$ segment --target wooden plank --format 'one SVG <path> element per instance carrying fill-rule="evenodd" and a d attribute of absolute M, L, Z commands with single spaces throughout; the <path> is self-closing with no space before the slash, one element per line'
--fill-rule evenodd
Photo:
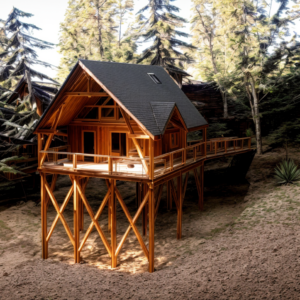
<path fill-rule="evenodd" d="M 149 140 L 149 179 L 152 180 L 154 179 L 154 140 L 150 139 Z"/>
<path fill-rule="evenodd" d="M 74 232 L 74 257 L 75 263 L 80 263 L 80 259 L 79 244 L 80 235 L 79 226 L 79 201 L 78 188 L 77 188 L 79 185 L 78 178 L 76 177 L 75 176 L 73 184 L 74 186 L 73 205 L 73 212 Z"/>
<path fill-rule="evenodd" d="M 57 179 L 58 175 L 57 174 L 53 174 L 52 177 L 51 187 L 51 191 L 54 192 Z M 47 193 L 46 200 L 47 208 L 49 205 L 49 196 Z"/>
<path fill-rule="evenodd" d="M 179 198 L 178 201 L 178 206 L 179 206 L 177 214 L 177 239 L 181 239 L 182 235 L 182 207 L 183 203 L 182 186 L 182 175 L 181 175 L 177 177 L 177 194 Z"/>
<path fill-rule="evenodd" d="M 149 139 L 149 136 L 148 135 L 134 134 L 128 134 L 129 139 L 130 138 L 141 139 Z"/>
<path fill-rule="evenodd" d="M 116 199 L 115 195 L 116 185 L 116 180 L 111 180 L 111 197 L 110 201 L 111 209 L 110 207 L 111 213 L 111 266 L 112 268 L 116 268 L 117 266 L 117 256 L 116 254 L 117 244 L 116 229 L 117 231 L 116 216 Z"/>
<path fill-rule="evenodd" d="M 185 178 L 183 190 L 182 196 L 183 202 L 184 200 L 187 188 L 188 180 L 189 176 L 189 172 L 187 172 L 185 176 Z"/>
<path fill-rule="evenodd" d="M 42 237 L 42 257 L 43 259 L 47 259 L 48 257 L 48 244 L 46 238 L 47 240 L 47 213 L 46 194 L 46 187 L 45 189 L 46 183 L 46 177 L 45 173 L 41 173 L 41 217 Z"/>
<path fill-rule="evenodd" d="M 154 241 L 155 219 L 155 207 L 154 190 L 150 188 L 149 189 L 149 202 L 148 200 L 149 208 L 149 271 L 150 273 L 154 272 L 154 245 L 155 239 Z"/>

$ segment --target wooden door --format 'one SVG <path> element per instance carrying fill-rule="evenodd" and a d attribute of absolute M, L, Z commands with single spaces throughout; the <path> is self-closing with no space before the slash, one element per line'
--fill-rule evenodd
<path fill-rule="evenodd" d="M 127 140 L 126 133 L 123 133 L 111 132 L 110 154 L 110 155 L 115 156 L 127 156 Z"/>
<path fill-rule="evenodd" d="M 83 134 L 83 152 L 87 154 L 95 154 L 95 132 L 93 131 L 84 131 Z M 94 162 L 94 157 L 88 156 L 84 156 L 84 161 Z"/>

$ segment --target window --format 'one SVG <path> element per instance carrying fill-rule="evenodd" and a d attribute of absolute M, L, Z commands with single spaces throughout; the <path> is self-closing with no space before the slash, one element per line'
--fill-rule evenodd
<path fill-rule="evenodd" d="M 153 81 L 157 84 L 161 84 L 161 82 L 154 73 L 148 73 L 148 74 Z"/>
<path fill-rule="evenodd" d="M 174 148 L 178 147 L 179 145 L 179 133 L 171 133 L 170 136 L 170 145 L 171 149 Z"/>

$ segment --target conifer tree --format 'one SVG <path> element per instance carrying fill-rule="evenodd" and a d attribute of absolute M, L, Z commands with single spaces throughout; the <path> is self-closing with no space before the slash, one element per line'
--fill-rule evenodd
<path fill-rule="evenodd" d="M 57 91 L 57 82 L 45 74 L 34 69 L 32 65 L 40 65 L 46 67 L 51 67 L 51 65 L 38 59 L 37 49 L 46 49 L 51 48 L 53 44 L 38 39 L 30 35 L 32 30 L 37 30 L 41 29 L 32 24 L 23 22 L 22 19 L 30 17 L 34 15 L 22 11 L 14 7 L 7 19 L 1 22 L 3 24 L 0 28 L 0 46 L 2 51 L 0 53 L 0 89 L 2 93 L 0 101 L 1 134 L 8 137 L 25 140 L 32 136 L 34 126 L 39 118 L 37 111 L 37 97 L 47 108 Z M 22 98 L 20 96 L 10 104 L 5 103 L 7 99 L 13 92 L 14 85 L 19 82 L 26 82 L 28 90 L 28 95 Z M 1 155 L 6 154 L 18 148 L 19 144 L 6 143 L 1 151 Z M 33 81 L 37 79 L 42 80 L 46 80 L 46 82 L 40 83 Z"/>
<path fill-rule="evenodd" d="M 179 12 L 179 8 L 170 3 L 176 0 L 148 0 L 148 2 L 139 12 L 139 18 L 142 22 L 142 25 L 136 35 L 142 43 L 153 41 L 152 45 L 146 48 L 142 53 L 136 63 L 142 63 L 165 66 L 174 66 L 176 65 L 182 68 L 184 63 L 190 63 L 192 60 L 187 51 L 195 47 L 186 42 L 182 41 L 182 37 L 188 38 L 190 36 L 186 33 L 179 30 L 186 23 L 185 19 L 175 14 Z"/>
<path fill-rule="evenodd" d="M 255 128 L 257 147 L 257 153 L 262 155 L 261 110 L 262 104 L 268 94 L 280 81 L 285 73 L 290 68 L 291 58 L 297 54 L 299 50 L 299 45 L 294 38 L 287 40 L 290 20 L 296 17 L 291 15 L 288 9 L 288 1 L 283 0 L 279 2 L 278 8 L 272 16 L 272 2 L 245 0 L 238 0 L 234 2 L 227 0 L 215 0 L 212 2 L 207 2 L 209 6 L 213 2 L 215 11 L 218 16 L 218 26 L 225 29 L 227 39 L 230 43 L 227 55 L 231 58 L 230 71 L 226 73 L 227 80 L 226 89 L 231 98 L 237 101 L 243 105 L 246 112 L 249 112 L 254 122 Z M 270 9 L 266 11 L 266 4 Z M 211 61 L 211 57 L 205 57 Z"/>
<path fill-rule="evenodd" d="M 137 46 L 132 40 L 128 38 L 129 32 L 123 30 L 124 22 L 128 21 L 128 15 L 133 8 L 133 0 L 70 0 L 66 14 L 65 21 L 61 24 L 60 43 L 60 48 L 59 52 L 62 54 L 62 58 L 59 71 L 58 76 L 61 81 L 66 77 L 78 59 L 86 59 L 106 61 L 113 61 L 124 62 L 132 59 Z"/>

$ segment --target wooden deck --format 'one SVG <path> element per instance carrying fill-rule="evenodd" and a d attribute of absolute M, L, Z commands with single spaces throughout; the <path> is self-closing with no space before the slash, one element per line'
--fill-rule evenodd
<path fill-rule="evenodd" d="M 201 161 L 214 159 L 226 156 L 230 156 L 247 152 L 252 150 L 248 137 L 243 139 L 226 140 L 220 139 L 220 140 L 197 143 L 186 148 L 181 149 L 155 157 L 153 162 L 153 174 L 152 178 L 145 170 L 143 164 L 147 164 L 150 170 L 150 161 L 148 157 L 144 159 L 101 155 L 97 155 L 78 153 L 49 151 L 45 151 L 50 158 L 38 169 L 44 172 L 71 175 L 80 175 L 92 177 L 108 178 L 117 178 L 120 180 L 143 181 L 155 181 L 160 179 L 168 174 L 177 172 L 183 169 L 193 169 Z M 95 160 L 93 162 L 77 160 L 77 157 L 90 156 Z M 57 159 L 65 155 L 67 158 Z"/>

